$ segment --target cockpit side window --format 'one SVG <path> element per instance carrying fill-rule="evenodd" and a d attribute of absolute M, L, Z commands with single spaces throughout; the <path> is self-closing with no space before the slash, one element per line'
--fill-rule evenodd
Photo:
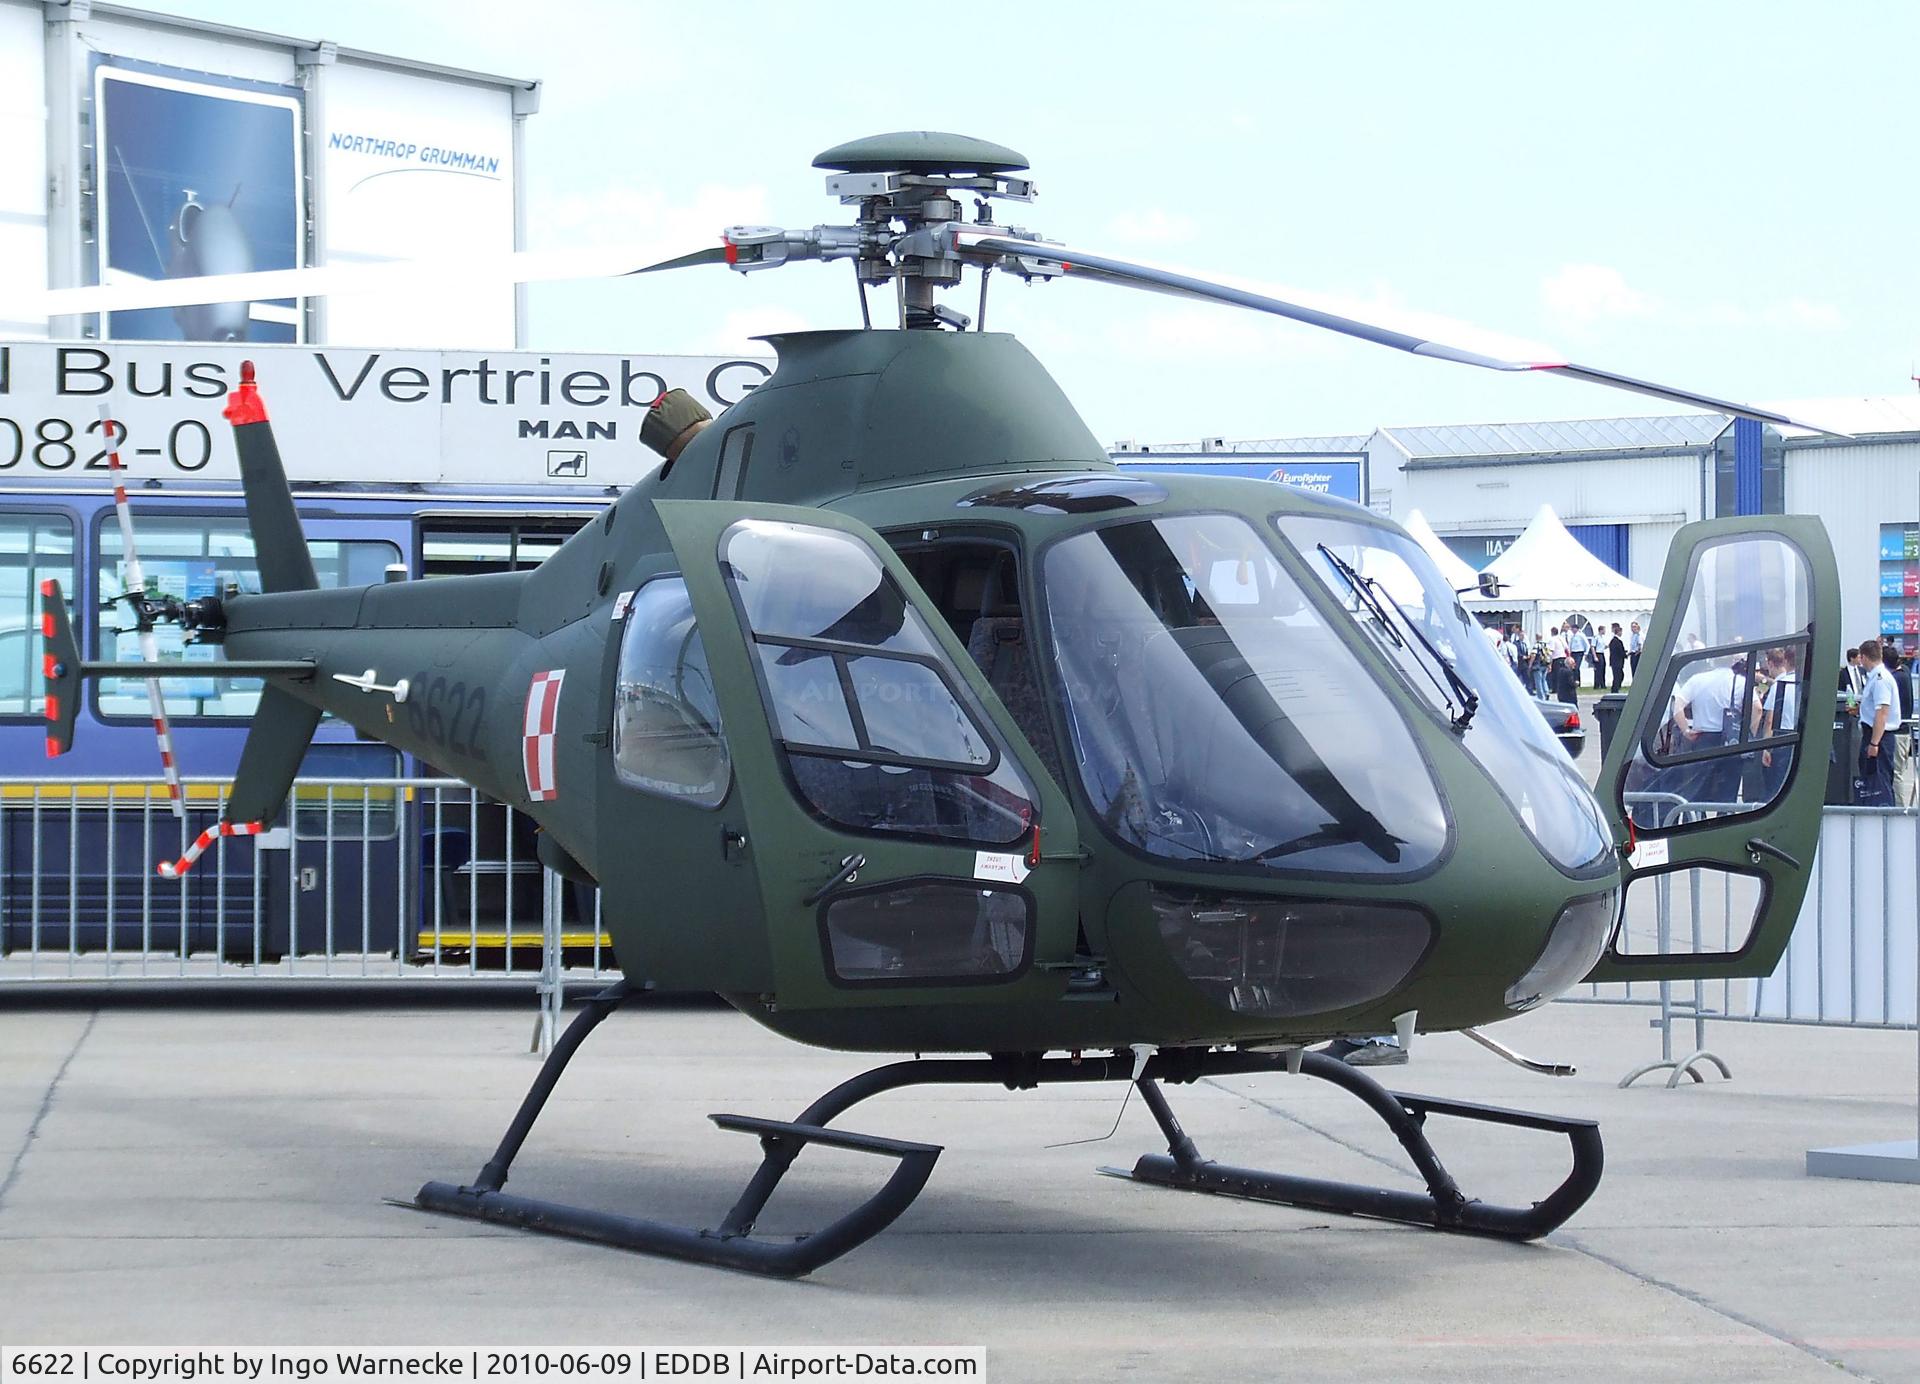
<path fill-rule="evenodd" d="M 677 574 L 651 580 L 633 596 L 622 630 L 614 700 L 612 746 L 616 773 L 621 782 L 644 791 L 705 807 L 716 807 L 725 799 L 730 783 L 730 757 L 723 733 L 713 682 L 684 581 Z"/>
<path fill-rule="evenodd" d="M 827 820 L 856 830 L 1007 845 L 1030 833 L 1037 815 L 1035 790 L 900 588 L 863 541 L 840 531 L 792 523 L 746 520 L 730 527 L 720 540 L 723 571 L 751 641 L 761 692 L 793 785 L 809 806 Z"/>

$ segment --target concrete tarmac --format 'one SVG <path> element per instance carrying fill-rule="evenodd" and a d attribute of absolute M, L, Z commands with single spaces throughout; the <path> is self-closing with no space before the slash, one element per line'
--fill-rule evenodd
<path fill-rule="evenodd" d="M 1920 1380 L 1920 1187 L 1811 1179 L 1802 1170 L 1807 1147 L 1911 1137 L 1915 1123 L 1915 1035 L 1720 1024 L 1710 1034 L 1735 1079 L 1667 1091 L 1656 1080 L 1618 1091 L 1617 1078 L 1658 1051 L 1646 1009 L 1560 1004 L 1495 1031 L 1527 1054 L 1577 1063 L 1574 1079 L 1531 1076 L 1455 1036 L 1423 1037 L 1391 1086 L 1600 1120 L 1608 1169 L 1594 1201 L 1545 1242 L 1522 1246 L 1133 1185 L 1093 1174 L 1162 1145 L 1136 1096 L 1112 1139 L 1090 1144 L 1113 1124 L 1122 1088 L 928 1088 L 882 1097 L 849 1113 L 847 1128 L 945 1145 L 928 1190 L 891 1230 L 803 1282 L 776 1282 L 394 1208 L 427 1178 L 469 1179 L 492 1148 L 532 1075 L 530 1001 L 264 999 L 251 1005 L 44 1002 L 16 992 L 0 998 L 0 1334 L 6 1345 L 663 1347 L 983 1345 L 989 1379 L 1435 1379 Z M 700 1226 L 716 1222 L 758 1159 L 754 1142 L 708 1125 L 711 1110 L 788 1117 L 867 1061 L 792 1047 L 725 1009 L 636 1005 L 609 1020 L 582 1051 L 516 1168 L 513 1190 Z M 1167 1088 L 1202 1151 L 1227 1161 L 1408 1188 L 1418 1185 L 1391 1137 L 1354 1100 L 1322 1083 L 1279 1074 Z M 1434 1120 L 1434 1141 L 1470 1195 L 1525 1205 L 1565 1172 L 1564 1144 L 1547 1135 Z M 808 1150 L 760 1224 L 772 1236 L 819 1226 L 875 1189 L 887 1166 L 851 1153 Z"/>

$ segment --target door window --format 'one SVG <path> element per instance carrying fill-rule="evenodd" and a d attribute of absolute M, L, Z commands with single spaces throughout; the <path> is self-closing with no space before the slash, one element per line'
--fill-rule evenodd
<path fill-rule="evenodd" d="M 1027 836 L 1037 816 L 1035 789 L 947 662 L 920 615 L 865 542 L 835 530 L 785 522 L 742 520 L 722 534 L 722 571 L 753 646 L 761 692 L 794 788 L 826 820 L 860 831 L 1008 845 Z"/>
<path fill-rule="evenodd" d="M 1612 940 L 1613 955 L 1625 960 L 1680 955 L 1736 955 L 1747 948 L 1767 900 L 1768 881 L 1762 874 L 1737 872 L 1714 866 L 1698 866 L 1635 875 L 1629 882 L 1621 923 Z"/>
<path fill-rule="evenodd" d="M 683 579 L 674 575 L 649 582 L 634 595 L 622 632 L 614 703 L 612 743 L 616 773 L 622 783 L 662 796 L 714 808 L 726 797 L 730 782 L 730 762 L 712 677 Z"/>
<path fill-rule="evenodd" d="M 821 920 L 831 977 L 838 983 L 856 985 L 942 981 L 961 983 L 1006 980 L 1024 970 L 1030 957 L 1034 902 L 1024 891 L 946 880 L 920 880 L 836 896 L 823 906 Z"/>
<path fill-rule="evenodd" d="M 1760 811 L 1778 799 L 1787 787 L 1806 720 L 1805 681 L 1812 631 L 1809 569 L 1802 552 L 1777 536 L 1758 534 L 1702 548 L 1690 574 L 1686 598 L 1658 672 L 1624 780 L 1623 807 L 1638 832 L 1678 830 L 1716 817 Z"/>

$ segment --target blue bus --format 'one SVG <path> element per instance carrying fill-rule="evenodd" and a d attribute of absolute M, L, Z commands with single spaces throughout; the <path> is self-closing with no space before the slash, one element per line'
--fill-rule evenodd
<path fill-rule="evenodd" d="M 0 915 L 0 954 L 26 948 L 203 953 L 218 947 L 229 961 L 266 960 L 319 949 L 419 957 L 539 945 L 540 879 L 530 822 L 461 788 L 428 794 L 379 781 L 431 776 L 434 770 L 329 718 L 318 731 L 301 776 L 345 782 L 324 790 L 302 787 L 273 836 L 225 841 L 220 868 L 193 870 L 176 885 L 153 880 L 155 860 L 171 857 L 217 815 L 222 784 L 188 783 L 186 822 L 176 824 L 156 786 L 160 764 L 143 681 L 108 680 L 89 686 L 69 755 L 46 759 L 37 591 L 47 577 L 67 592 L 76 633 L 91 658 L 139 658 L 123 607 L 125 552 L 109 491 L 0 486 L 0 767 Z M 396 568 L 415 579 L 534 566 L 605 506 L 606 491 L 556 485 L 543 494 L 462 493 L 456 489 L 312 490 L 296 494 L 318 575 L 327 586 L 378 583 Z M 212 484 L 200 491 L 134 498 L 136 537 L 149 588 L 184 597 L 258 586 L 253 550 L 237 488 Z M 161 630 L 162 658 L 206 659 L 207 678 L 163 683 L 177 758 L 193 778 L 231 777 L 260 691 L 259 680 L 220 677 L 218 646 L 181 646 L 177 631 Z M 574 894 L 568 916 L 585 917 L 589 907 Z M 345 897 L 341 918 L 322 917 Z"/>
<path fill-rule="evenodd" d="M 688 387 L 717 414 L 768 374 L 767 362 L 748 358 L 374 350 L 286 345 L 91 341 L 0 343 L 0 955 L 137 951 L 257 962 L 321 952 L 440 959 L 540 946 L 543 880 L 530 821 L 333 720 L 322 721 L 288 808 L 262 837 L 226 839 L 179 882 L 157 881 L 153 870 L 215 820 L 261 692 L 259 680 L 220 676 L 221 648 L 184 642 L 178 629 L 156 630 L 161 659 L 206 663 L 206 677 L 163 682 L 176 757 L 188 780 L 184 823 L 168 809 L 144 679 L 90 682 L 69 754 L 47 759 L 37 594 L 44 579 L 58 580 L 86 657 L 138 662 L 106 444 L 110 433 L 128 473 L 137 544 L 148 591 L 186 598 L 257 588 L 257 570 L 222 404 L 244 358 L 256 359 L 321 584 L 347 586 L 534 567 L 654 462 L 638 443 L 639 422 L 655 396 L 672 386 Z M 591 890 L 568 890 L 566 917 L 592 916 Z"/>

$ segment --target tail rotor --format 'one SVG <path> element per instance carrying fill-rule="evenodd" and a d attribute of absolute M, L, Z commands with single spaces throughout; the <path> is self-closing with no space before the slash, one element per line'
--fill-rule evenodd
<path fill-rule="evenodd" d="M 145 604 L 146 583 L 136 544 L 130 506 L 124 482 L 125 471 L 115 438 L 124 435 L 104 404 L 100 408 L 102 432 L 108 443 L 107 458 L 113 481 L 115 508 L 123 545 L 125 579 L 132 598 L 127 604 L 133 609 L 142 662 L 151 665 L 159 663 L 158 645 L 151 616 Z M 185 817 L 182 788 L 159 678 L 147 675 L 144 680 L 172 814 L 179 818 Z"/>

